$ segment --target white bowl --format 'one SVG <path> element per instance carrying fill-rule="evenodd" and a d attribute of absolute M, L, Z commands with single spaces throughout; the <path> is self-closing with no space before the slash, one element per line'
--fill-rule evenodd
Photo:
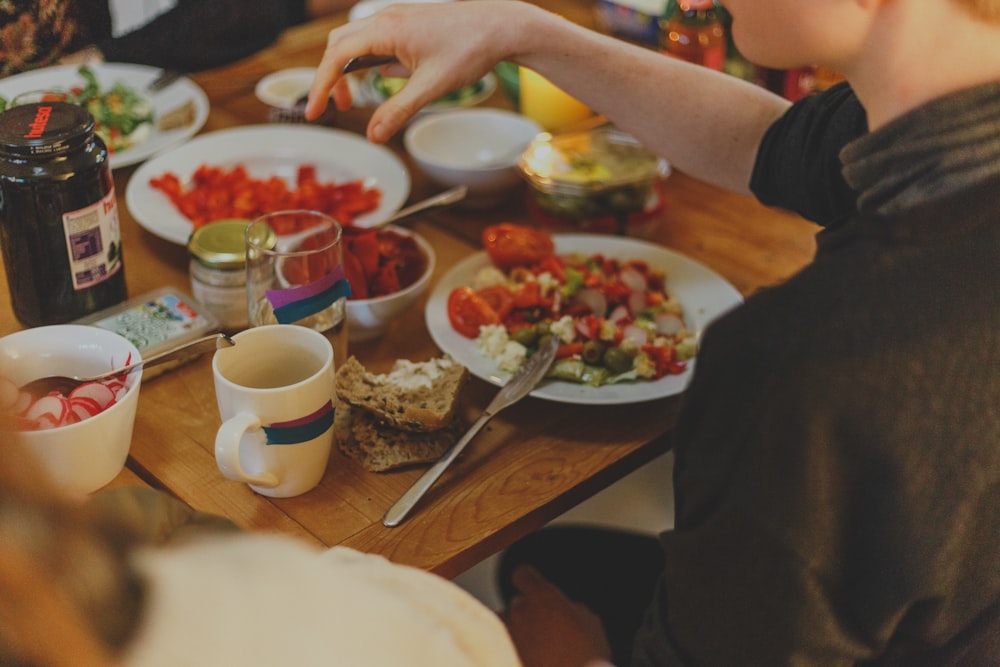
<path fill-rule="evenodd" d="M 419 168 L 433 181 L 447 187 L 463 184 L 469 187 L 469 198 L 472 202 L 496 199 L 523 181 L 517 171 L 516 165 L 522 153 L 542 129 L 535 121 L 514 112 L 497 109 L 470 108 L 442 112 L 416 119 L 404 133 L 404 146 Z"/>
<path fill-rule="evenodd" d="M 12 438 L 26 449 L 57 484 L 70 494 L 86 494 L 97 490 L 115 478 L 124 467 L 130 447 L 141 381 L 141 370 L 130 373 L 126 382 L 127 391 L 117 402 L 98 414 L 73 424 L 38 431 L 13 431 Z M 83 325 L 52 325 L 23 330 L 0 338 L 0 374 L 18 386 L 37 378 L 50 375 L 88 375 L 100 373 L 142 359 L 139 350 L 123 336 L 99 327 Z"/>
<path fill-rule="evenodd" d="M 385 228 L 413 238 L 428 261 L 425 270 L 418 280 L 398 292 L 374 298 L 347 300 L 346 307 L 349 343 L 358 343 L 373 340 L 383 335 L 393 320 L 413 306 L 426 291 L 435 267 L 435 253 L 430 244 L 416 232 L 400 227 L 390 225 Z"/>
<path fill-rule="evenodd" d="M 255 87 L 255 96 L 262 102 L 272 107 L 283 109 L 290 109 L 294 107 L 299 99 L 308 93 L 316 73 L 316 67 L 299 67 L 276 71 L 260 79 Z"/>
<path fill-rule="evenodd" d="M 410 4 L 424 3 L 445 2 L 450 0 L 362 0 L 351 7 L 348 16 L 348 21 L 354 21 L 369 17 L 378 11 L 392 4 L 403 3 L 412 3 Z"/>

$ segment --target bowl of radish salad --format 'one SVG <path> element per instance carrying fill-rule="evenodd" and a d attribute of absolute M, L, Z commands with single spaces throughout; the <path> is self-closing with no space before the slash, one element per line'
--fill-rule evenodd
<path fill-rule="evenodd" d="M 52 375 L 82 376 L 97 374 L 142 359 L 139 350 L 122 335 L 98 327 L 82 325 L 52 325 L 23 330 L 0 338 L 0 423 L 10 439 L 24 447 L 57 484 L 69 493 L 86 494 L 97 490 L 112 480 L 124 467 L 130 447 L 141 381 L 141 369 L 98 383 L 85 383 L 65 395 L 56 391 L 38 397 L 21 390 L 23 384 L 40 377 Z"/>
<path fill-rule="evenodd" d="M 544 336 L 557 335 L 562 342 L 548 376 L 595 387 L 625 382 L 650 381 L 684 373 L 697 351 L 697 337 L 686 320 L 683 303 L 669 291 L 665 271 L 641 259 L 611 258 L 598 253 L 556 253 L 552 238 L 540 229 L 504 223 L 483 230 L 483 246 L 491 262 L 478 270 L 470 284 L 452 288 L 446 301 L 449 324 L 460 335 L 473 340 L 480 353 L 494 361 L 500 371 L 514 372 Z"/>

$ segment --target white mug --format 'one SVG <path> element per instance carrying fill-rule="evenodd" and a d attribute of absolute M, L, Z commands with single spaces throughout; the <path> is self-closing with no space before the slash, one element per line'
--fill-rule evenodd
<path fill-rule="evenodd" d="M 217 465 L 225 477 L 247 483 L 255 492 L 272 497 L 288 497 L 302 494 L 316 486 L 324 475 L 329 459 L 333 437 L 332 425 L 335 405 L 334 356 L 332 345 L 322 333 L 302 326 L 277 324 L 247 329 L 233 336 L 234 346 L 217 350 L 212 365 L 218 408 L 223 422 L 217 433 L 215 447 Z"/>

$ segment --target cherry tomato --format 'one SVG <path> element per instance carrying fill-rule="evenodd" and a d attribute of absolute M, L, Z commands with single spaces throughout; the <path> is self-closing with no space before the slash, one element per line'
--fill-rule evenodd
<path fill-rule="evenodd" d="M 515 302 L 513 294 L 508 288 L 501 285 L 494 285 L 477 290 L 477 294 L 485 300 L 497 314 L 501 320 L 505 320 L 514 308 Z"/>
<path fill-rule="evenodd" d="M 485 250 L 494 264 L 501 269 L 507 269 L 516 266 L 531 265 L 542 261 L 554 253 L 554 244 L 551 238 L 546 232 L 534 228 L 506 223 L 488 226 L 483 232 L 482 241 Z"/>
<path fill-rule="evenodd" d="M 501 324 L 501 319 L 486 300 L 469 287 L 458 287 L 449 294 L 447 305 L 447 311 L 450 323 L 455 330 L 462 335 L 469 338 L 476 338 L 479 334 L 480 327 L 484 325 Z"/>

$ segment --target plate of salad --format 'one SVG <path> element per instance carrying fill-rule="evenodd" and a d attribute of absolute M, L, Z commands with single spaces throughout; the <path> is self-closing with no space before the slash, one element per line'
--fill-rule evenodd
<path fill-rule="evenodd" d="M 618 404 L 648 401 L 680 393 L 687 387 L 697 356 L 697 345 L 709 322 L 742 302 L 742 296 L 730 283 L 709 268 L 675 251 L 639 239 L 595 234 L 549 234 L 541 230 L 504 223 L 486 228 L 483 237 L 485 249 L 455 264 L 436 284 L 426 304 L 425 317 L 429 332 L 439 348 L 467 367 L 473 375 L 499 386 L 533 352 L 542 336 L 555 334 L 561 338 L 560 350 L 548 376 L 530 395 L 543 399 L 578 404 Z"/>
<path fill-rule="evenodd" d="M 118 168 L 136 164 L 154 155 L 183 142 L 198 132 L 208 117 L 209 103 L 204 91 L 186 76 L 154 93 L 146 88 L 161 72 L 159 68 L 121 63 L 98 63 L 89 65 L 63 65 L 43 68 L 0 79 L 0 109 L 16 103 L 60 99 L 85 106 L 95 118 L 95 129 L 109 147 L 111 168 Z"/>

